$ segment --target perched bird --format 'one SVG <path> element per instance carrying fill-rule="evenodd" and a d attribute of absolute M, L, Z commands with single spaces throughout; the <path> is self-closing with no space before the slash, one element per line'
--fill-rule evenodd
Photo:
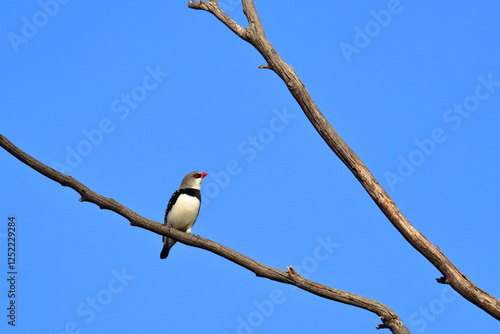
<path fill-rule="evenodd" d="M 184 177 L 178 190 L 173 193 L 170 199 L 165 213 L 164 224 L 167 224 L 178 230 L 185 232 L 190 233 L 199 213 L 201 201 L 201 196 L 200 189 L 203 178 L 208 175 L 207 173 L 196 171 L 188 174 Z M 173 239 L 163 236 L 162 240 L 164 244 L 160 256 L 161 260 L 167 258 L 170 250 L 177 241 Z"/>

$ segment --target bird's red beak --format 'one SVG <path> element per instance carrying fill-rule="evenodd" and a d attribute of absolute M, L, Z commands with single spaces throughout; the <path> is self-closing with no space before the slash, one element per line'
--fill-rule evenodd
<path fill-rule="evenodd" d="M 207 173 L 201 172 L 201 178 L 203 178 L 207 176 L 209 174 Z"/>

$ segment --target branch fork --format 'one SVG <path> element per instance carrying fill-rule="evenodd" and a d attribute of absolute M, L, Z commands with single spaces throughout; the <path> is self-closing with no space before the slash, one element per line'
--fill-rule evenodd
<path fill-rule="evenodd" d="M 371 173 L 367 167 L 356 154 L 338 134 L 322 113 L 301 81 L 291 66 L 285 63 L 266 38 L 262 24 L 256 10 L 253 0 L 242 0 L 243 10 L 248 22 L 248 28 L 239 27 L 231 18 L 221 11 L 216 0 L 207 1 L 188 1 L 188 7 L 195 9 L 202 9 L 211 13 L 240 37 L 253 45 L 266 61 L 268 65 L 262 65 L 258 68 L 268 68 L 274 71 L 284 82 L 292 95 L 300 106 L 306 116 L 329 147 L 348 168 L 391 223 L 409 243 L 429 261 L 444 277 L 437 282 L 448 284 L 463 297 L 483 310 L 500 321 L 500 300 L 496 298 L 479 288 L 469 279 L 439 250 L 420 232 L 414 228 L 395 203 Z"/>

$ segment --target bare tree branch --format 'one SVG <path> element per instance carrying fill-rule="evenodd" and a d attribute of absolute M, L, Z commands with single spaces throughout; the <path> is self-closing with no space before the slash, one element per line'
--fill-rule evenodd
<path fill-rule="evenodd" d="M 105 197 L 93 191 L 77 180 L 50 167 L 37 160 L 18 148 L 4 136 L 0 134 L 0 146 L 19 160 L 38 172 L 60 184 L 71 188 L 81 195 L 80 201 L 93 203 L 104 209 L 112 211 L 122 216 L 129 221 L 131 225 L 145 229 L 161 235 L 165 235 L 187 245 L 207 250 L 220 256 L 255 273 L 257 277 L 262 277 L 279 282 L 296 286 L 301 289 L 327 299 L 362 308 L 377 314 L 383 323 L 376 328 L 388 328 L 395 334 L 406 334 L 410 333 L 396 313 L 384 304 L 371 299 L 348 292 L 332 288 L 307 279 L 299 275 L 292 267 L 288 267 L 286 272 L 267 266 L 229 248 L 210 240 L 179 231 L 168 226 L 145 218 L 111 198 Z"/>
<path fill-rule="evenodd" d="M 420 232 L 414 228 L 357 155 L 337 133 L 319 109 L 292 67 L 283 61 L 266 37 L 254 4 L 253 0 L 242 0 L 243 10 L 248 22 L 248 28 L 232 28 L 236 23 L 221 10 L 217 1 L 211 0 L 207 1 L 188 1 L 188 7 L 208 11 L 214 15 L 240 37 L 253 45 L 269 64 L 260 67 L 272 69 L 285 83 L 293 96 L 317 131 L 331 149 L 344 163 L 354 175 L 393 225 L 412 246 L 418 251 L 442 273 L 443 277 L 437 279 L 438 283 L 448 284 L 467 300 L 476 305 L 495 318 L 500 320 L 500 301 L 477 286 L 466 276 L 438 249 Z"/>

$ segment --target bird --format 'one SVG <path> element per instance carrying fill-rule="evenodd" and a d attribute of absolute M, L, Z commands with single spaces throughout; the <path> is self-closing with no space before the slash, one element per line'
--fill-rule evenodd
<path fill-rule="evenodd" d="M 183 232 L 190 233 L 199 213 L 201 202 L 201 194 L 200 189 L 202 181 L 209 174 L 195 170 L 194 172 L 189 173 L 184 177 L 178 190 L 173 193 L 168 203 L 164 220 L 164 225 L 169 225 L 174 228 Z M 166 236 L 162 236 L 163 246 L 159 258 L 164 259 L 168 257 L 170 250 L 177 241 Z"/>

